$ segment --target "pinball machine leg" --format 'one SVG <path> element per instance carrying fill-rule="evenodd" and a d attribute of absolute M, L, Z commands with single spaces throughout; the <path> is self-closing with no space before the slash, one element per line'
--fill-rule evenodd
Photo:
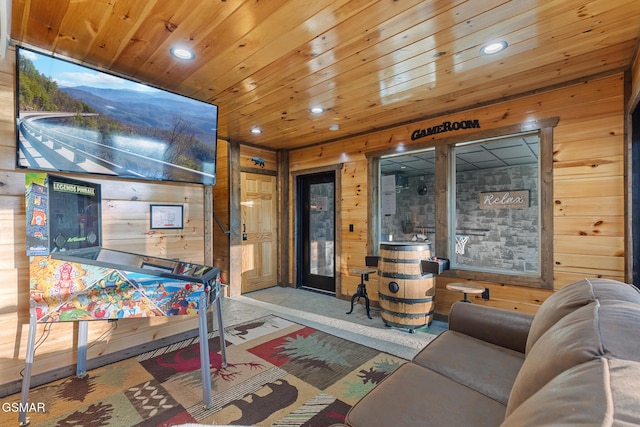
<path fill-rule="evenodd" d="M 37 327 L 35 312 L 34 312 L 33 307 L 30 311 L 30 316 L 28 338 L 25 359 L 25 366 L 21 392 L 21 402 L 18 422 L 20 426 L 26 426 L 29 424 L 29 420 L 26 415 L 26 409 L 28 406 L 28 398 L 35 348 L 36 327 Z"/>
<path fill-rule="evenodd" d="M 203 292 L 200 298 L 200 303 L 198 312 L 199 326 L 200 354 L 201 374 L 203 394 L 203 401 L 205 409 L 208 409 L 211 404 L 211 375 L 208 338 L 207 311 L 208 306 L 206 293 Z"/>
<path fill-rule="evenodd" d="M 77 359 L 77 363 L 76 374 L 78 378 L 84 378 L 86 375 L 87 347 L 88 341 L 88 321 L 83 320 L 78 322 L 78 340 Z"/>
<path fill-rule="evenodd" d="M 224 333 L 225 333 L 224 329 L 222 311 L 221 294 L 219 291 L 215 301 L 215 310 L 216 312 L 219 331 L 219 336 L 221 353 L 222 361 L 222 367 L 226 368 L 227 366 L 226 346 L 225 343 L 226 343 Z"/>

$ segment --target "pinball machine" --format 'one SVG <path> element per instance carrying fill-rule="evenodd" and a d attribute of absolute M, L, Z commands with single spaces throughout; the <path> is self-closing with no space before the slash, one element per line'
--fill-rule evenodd
<path fill-rule="evenodd" d="M 90 321 L 114 321 L 125 318 L 190 315 L 198 316 L 203 401 L 206 408 L 211 402 L 211 383 L 206 309 L 215 305 L 223 364 L 226 365 L 225 339 L 222 319 L 219 269 L 215 267 L 121 251 L 102 247 L 101 210 L 101 193 L 99 184 L 42 173 L 26 173 L 26 204 L 27 254 L 30 258 L 30 321 L 21 401 L 24 407 L 27 403 L 35 348 L 35 331 L 38 323 L 78 322 L 77 361 L 76 375 L 80 377 L 86 376 L 87 336 Z M 28 424 L 25 412 L 19 414 L 20 425 Z"/>

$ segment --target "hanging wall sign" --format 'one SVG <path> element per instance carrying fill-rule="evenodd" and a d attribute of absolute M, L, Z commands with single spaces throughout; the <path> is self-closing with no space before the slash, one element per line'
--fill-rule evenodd
<path fill-rule="evenodd" d="M 416 140 L 424 137 L 446 132 L 468 129 L 479 129 L 480 125 L 479 120 L 475 119 L 473 120 L 451 121 L 445 121 L 441 124 L 433 126 L 429 128 L 422 129 L 418 129 L 412 132 L 411 136 L 411 140 Z"/>
<path fill-rule="evenodd" d="M 529 190 L 523 190 L 521 191 L 512 191 L 490 192 L 480 193 L 479 203 L 480 205 L 480 209 L 496 209 L 505 208 L 510 209 L 525 208 L 529 207 Z"/>

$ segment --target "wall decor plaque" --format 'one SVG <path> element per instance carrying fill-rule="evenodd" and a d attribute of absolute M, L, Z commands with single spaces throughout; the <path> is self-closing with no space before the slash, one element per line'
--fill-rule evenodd
<path fill-rule="evenodd" d="M 521 190 L 519 191 L 510 191 L 488 192 L 480 193 L 479 201 L 480 209 L 499 209 L 503 208 L 510 209 L 520 209 L 529 207 L 529 190 Z"/>

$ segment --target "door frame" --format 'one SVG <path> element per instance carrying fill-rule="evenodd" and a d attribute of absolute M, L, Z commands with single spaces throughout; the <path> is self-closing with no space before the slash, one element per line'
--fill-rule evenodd
<path fill-rule="evenodd" d="M 637 163 L 640 158 L 640 91 L 631 92 L 633 75 L 628 70 L 625 74 L 625 113 L 624 117 L 625 123 L 625 157 L 624 174 L 625 192 L 624 196 L 625 216 L 625 281 L 640 288 L 640 262 L 637 258 L 640 254 L 640 168 Z"/>
<path fill-rule="evenodd" d="M 335 252 L 335 279 L 336 297 L 342 297 L 341 285 L 342 267 L 341 257 L 342 247 L 342 241 L 341 237 L 342 229 L 341 206 L 341 172 L 343 168 L 343 164 L 338 164 L 325 167 L 321 167 L 296 171 L 292 172 L 293 218 L 293 251 L 294 257 L 292 257 L 293 287 L 297 288 L 300 287 L 299 279 L 301 275 L 298 264 L 298 254 L 300 253 L 301 237 L 299 234 L 300 227 L 299 206 L 300 201 L 299 198 L 298 177 L 318 173 L 334 172 L 335 192 L 334 196 L 335 198 L 335 244 L 334 248 Z"/>
<path fill-rule="evenodd" d="M 242 253 L 243 254 L 241 274 L 241 294 L 279 285 L 279 259 L 278 261 L 279 245 L 278 202 L 277 195 L 279 192 L 278 181 L 275 173 L 258 173 L 252 170 L 240 170 L 241 179 L 240 180 L 241 184 L 240 188 L 241 208 L 240 216 L 242 221 L 241 239 Z M 272 240 L 272 262 L 271 269 L 273 273 L 274 281 L 271 285 L 254 289 L 246 289 L 249 285 L 249 279 L 244 276 L 245 248 L 247 244 L 244 236 L 252 231 L 247 231 L 245 227 L 247 222 L 242 205 L 245 200 L 243 200 L 247 190 L 244 185 L 247 180 L 247 173 L 253 176 L 268 177 L 269 181 L 273 182 L 273 191 L 271 200 L 272 206 L 272 227 L 271 232 L 274 237 Z M 253 241 L 254 244 L 264 243 L 261 239 L 259 242 Z M 259 264 L 261 267 L 265 265 L 264 262 Z M 261 232 L 253 231 L 255 235 Z"/>
<path fill-rule="evenodd" d="M 628 181 L 626 185 L 627 196 L 625 201 L 625 205 L 627 210 L 628 222 L 626 233 L 626 239 L 627 243 L 625 260 L 626 262 L 626 281 L 640 288 L 640 262 L 637 257 L 640 253 L 640 168 L 637 166 L 640 159 L 640 103 L 637 103 L 628 116 L 629 124 L 628 136 L 629 146 L 627 156 L 627 166 L 628 172 L 625 174 Z"/>

